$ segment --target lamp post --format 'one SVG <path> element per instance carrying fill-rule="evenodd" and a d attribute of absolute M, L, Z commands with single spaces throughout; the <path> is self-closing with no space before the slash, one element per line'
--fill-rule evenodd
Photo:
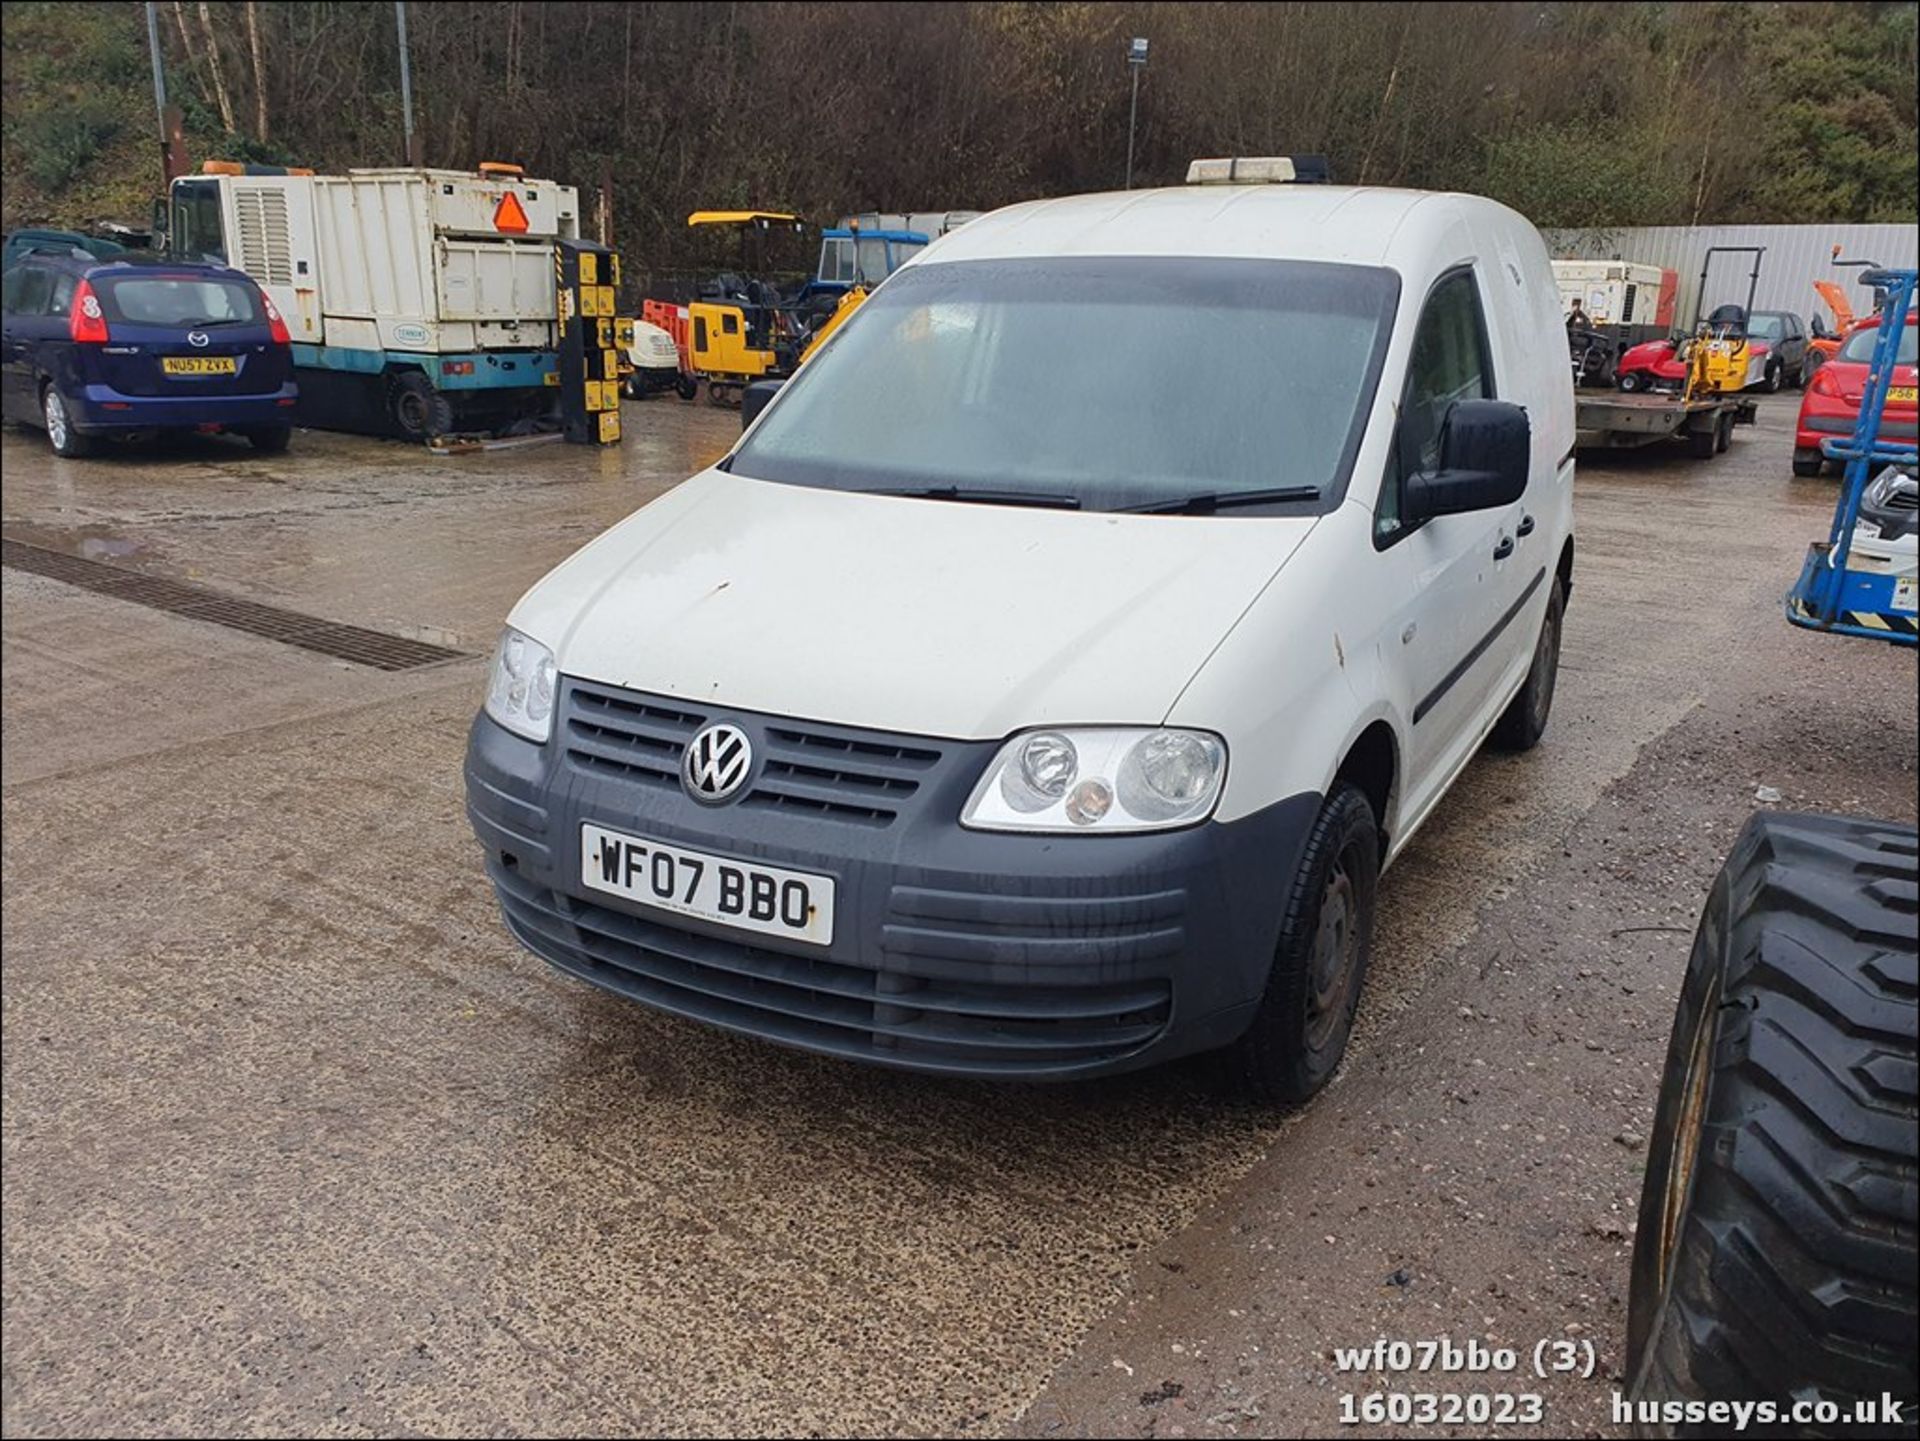
<path fill-rule="evenodd" d="M 417 168 L 422 165 L 420 150 L 416 142 L 406 8 L 404 0 L 395 0 L 395 12 L 402 93 L 405 160 L 406 165 Z"/>
<path fill-rule="evenodd" d="M 1127 62 L 1131 75 L 1131 95 L 1125 189 L 1131 189 L 1134 160 L 1135 138 L 1135 126 L 1137 117 L 1139 76 L 1147 62 L 1149 42 L 1145 37 L 1136 37 L 1131 40 L 1127 55 Z"/>

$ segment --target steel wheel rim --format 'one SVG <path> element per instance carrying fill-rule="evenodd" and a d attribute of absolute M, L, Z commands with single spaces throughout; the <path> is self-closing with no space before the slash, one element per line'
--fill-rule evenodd
<path fill-rule="evenodd" d="M 67 445 L 69 427 L 64 402 L 56 388 L 50 386 L 47 390 L 44 411 L 50 441 L 56 450 L 64 449 Z"/>
<path fill-rule="evenodd" d="M 1711 1074 L 1710 1057 L 1711 1021 L 1718 1004 L 1718 983 L 1714 984 L 1702 1007 L 1691 1041 L 1663 1190 L 1660 1227 L 1657 1239 L 1657 1274 L 1663 1291 L 1667 1283 L 1697 1165 Z"/>
<path fill-rule="evenodd" d="M 1537 726 L 1545 725 L 1557 681 L 1557 654 L 1559 639 L 1559 623 L 1550 605 L 1536 648 L 1535 664 L 1538 680 L 1534 689 L 1533 720 Z"/>
<path fill-rule="evenodd" d="M 1319 910 L 1319 918 L 1308 968 L 1307 1040 L 1311 1049 L 1322 1050 L 1337 1030 L 1345 1012 L 1347 995 L 1351 985 L 1358 934 L 1358 903 L 1347 856 L 1343 850 L 1329 871 Z"/>
<path fill-rule="evenodd" d="M 402 427 L 410 432 L 417 432 L 423 430 L 426 424 L 426 403 L 423 397 L 410 390 L 401 391 L 396 407 L 396 413 Z"/>

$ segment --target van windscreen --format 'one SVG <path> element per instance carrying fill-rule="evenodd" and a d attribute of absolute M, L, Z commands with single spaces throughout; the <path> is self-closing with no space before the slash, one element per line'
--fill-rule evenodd
<path fill-rule="evenodd" d="M 732 458 L 730 471 L 753 478 L 833 488 L 894 490 L 937 487 L 1072 497 L 1082 509 L 1135 509 L 1198 494 L 1310 489 L 1314 498 L 1284 502 L 1279 509 L 1322 510 L 1341 498 L 1374 394 L 1399 292 L 1398 275 L 1387 269 L 1317 262 L 1169 257 L 1071 257 L 920 264 L 899 271 L 792 380 Z"/>
<path fill-rule="evenodd" d="M 263 323 L 256 287 L 244 281 L 199 275 L 154 274 L 95 277 L 92 284 L 109 322 L 181 328 L 196 328 Z"/>

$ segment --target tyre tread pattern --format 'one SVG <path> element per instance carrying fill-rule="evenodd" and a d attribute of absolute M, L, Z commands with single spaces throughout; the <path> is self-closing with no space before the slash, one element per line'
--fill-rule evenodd
<path fill-rule="evenodd" d="M 1650 1355 L 1628 1358 L 1636 1394 L 1651 1400 L 1819 1396 L 1835 1400 L 1916 1393 L 1915 1333 L 1920 1314 L 1916 1155 L 1920 1152 L 1920 1064 L 1916 1060 L 1917 845 L 1913 828 L 1887 823 L 1761 813 L 1749 821 L 1716 881 L 1689 965 L 1722 967 L 1709 1096 L 1691 1198 L 1677 1245 L 1672 1282 L 1647 1338 Z M 1654 1176 L 1641 1210 L 1640 1243 L 1647 1245 Z"/>

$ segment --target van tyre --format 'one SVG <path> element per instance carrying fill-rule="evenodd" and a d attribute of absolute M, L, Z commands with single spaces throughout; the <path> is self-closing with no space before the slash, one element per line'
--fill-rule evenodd
<path fill-rule="evenodd" d="M 438 391 L 424 375 L 415 370 L 395 375 L 389 382 L 389 400 L 390 412 L 397 431 L 403 438 L 424 442 L 452 432 L 454 423 L 452 405 L 445 395 Z"/>
<path fill-rule="evenodd" d="M 94 453 L 96 446 L 92 438 L 82 434 L 74 427 L 70 411 L 55 385 L 50 381 L 43 384 L 41 398 L 43 425 L 52 448 L 57 455 L 63 458 L 83 458 Z"/>
<path fill-rule="evenodd" d="M 1920 1249 L 1916 1243 L 1916 956 L 1917 834 L 1913 827 L 1841 818 L 1760 813 L 1749 820 L 1715 881 L 1694 940 L 1671 1037 L 1649 1150 L 1632 1260 L 1626 1375 L 1634 1401 L 1818 1396 L 1847 1406 L 1858 1397 L 1913 1397 L 1920 1382 L 1913 1341 L 1920 1314 Z"/>
<path fill-rule="evenodd" d="M 1247 1032 L 1220 1057 L 1226 1082 L 1235 1095 L 1266 1104 L 1297 1104 L 1311 1098 L 1333 1076 L 1345 1052 L 1369 957 L 1380 860 L 1378 821 L 1366 796 L 1352 783 L 1338 781 L 1316 815 L 1294 875 L 1286 880 L 1287 892 L 1277 948 L 1265 990 Z"/>
<path fill-rule="evenodd" d="M 292 425 L 274 425 L 248 428 L 244 433 L 247 439 L 255 450 L 265 454 L 277 454 L 287 451 L 294 431 Z"/>
<path fill-rule="evenodd" d="M 1527 677 L 1495 725 L 1489 738 L 1497 749 L 1514 752 L 1530 750 L 1539 742 L 1547 727 L 1556 686 L 1566 595 L 1563 579 L 1556 573 L 1550 583 L 1548 601 Z"/>

